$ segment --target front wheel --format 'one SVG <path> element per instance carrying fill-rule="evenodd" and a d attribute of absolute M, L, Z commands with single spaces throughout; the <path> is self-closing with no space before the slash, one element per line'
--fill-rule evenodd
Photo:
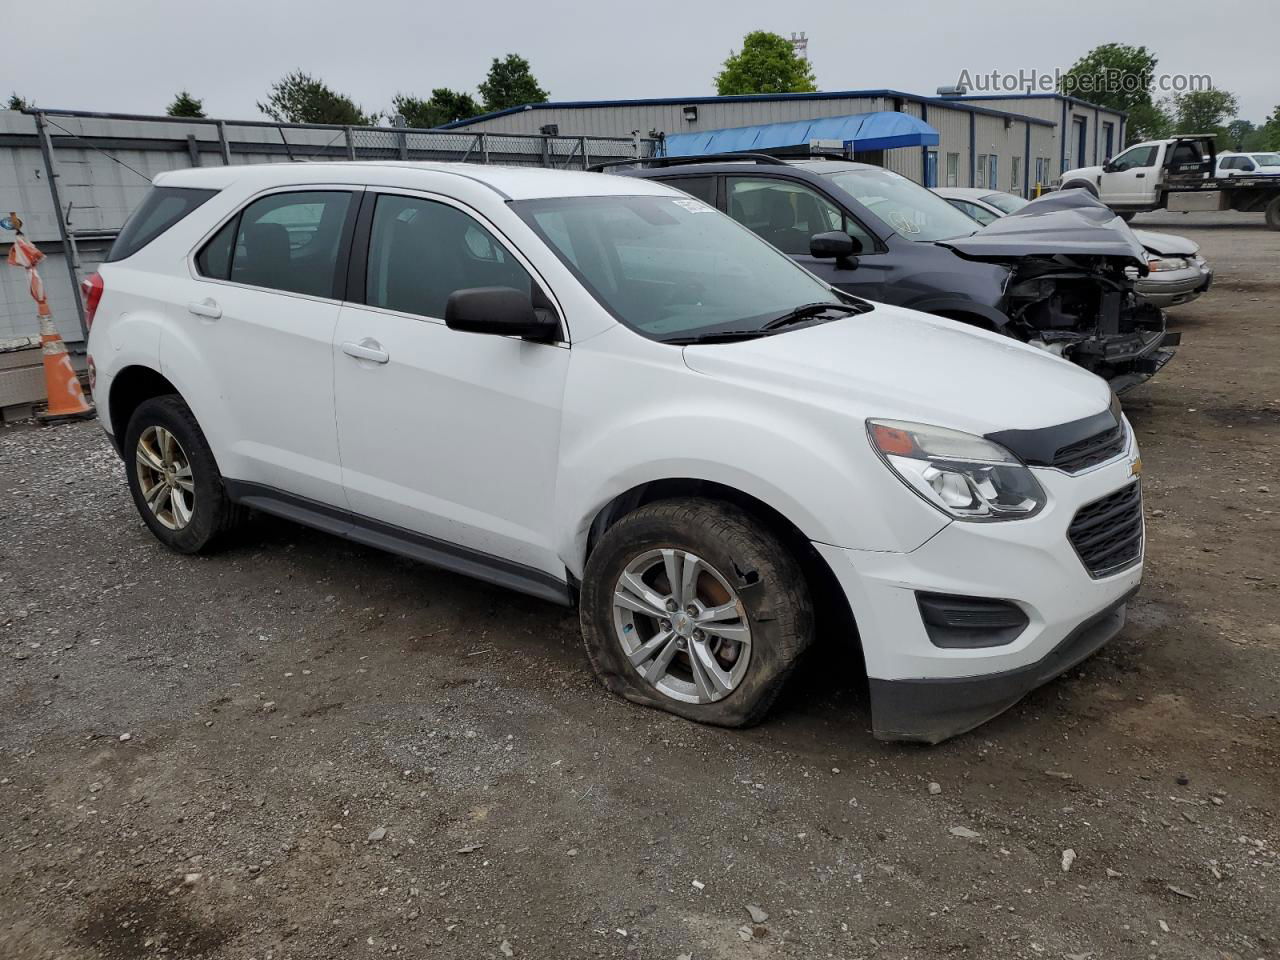
<path fill-rule="evenodd" d="M 123 447 L 127 480 L 138 512 L 155 537 L 175 551 L 190 554 L 208 550 L 239 521 L 244 511 L 229 501 L 213 454 L 191 411 L 178 395 L 151 398 L 139 405 L 128 422 Z"/>
<path fill-rule="evenodd" d="M 808 588 L 798 564 L 776 536 L 737 507 L 714 500 L 684 499 L 654 502 L 627 515 L 605 533 L 589 558 L 584 575 L 580 615 L 586 651 L 596 672 L 608 689 L 626 699 L 710 724 L 738 727 L 756 723 L 766 714 L 813 635 L 813 615 Z"/>

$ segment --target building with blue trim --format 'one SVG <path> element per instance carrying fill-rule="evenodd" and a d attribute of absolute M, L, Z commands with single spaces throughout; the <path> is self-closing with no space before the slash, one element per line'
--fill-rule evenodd
<path fill-rule="evenodd" d="M 918 142 L 878 149 L 855 150 L 855 157 L 880 164 L 925 185 L 986 187 L 1027 196 L 1077 163 L 1078 155 L 1091 164 L 1121 150 L 1125 115 L 1072 98 L 1053 94 L 943 97 L 919 95 L 888 89 L 790 94 L 554 102 L 520 106 L 449 124 L 446 129 L 486 134 L 556 132 L 562 136 L 664 136 L 684 152 L 692 139 L 686 135 L 716 132 L 721 142 L 744 142 L 760 136 L 759 127 L 829 120 L 841 124 L 869 114 L 896 112 L 918 120 L 936 133 L 937 142 Z"/>

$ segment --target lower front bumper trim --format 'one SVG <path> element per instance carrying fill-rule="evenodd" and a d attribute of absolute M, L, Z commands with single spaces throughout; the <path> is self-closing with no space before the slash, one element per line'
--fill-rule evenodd
<path fill-rule="evenodd" d="M 1079 625 L 1048 654 L 1039 661 L 1010 671 L 974 677 L 887 680 L 871 678 L 869 682 L 873 732 L 877 739 L 935 744 L 970 730 L 1005 711 L 1033 690 L 1082 662 L 1111 640 L 1124 626 L 1126 602 L 1136 593 L 1136 587 L 1118 601 Z"/>

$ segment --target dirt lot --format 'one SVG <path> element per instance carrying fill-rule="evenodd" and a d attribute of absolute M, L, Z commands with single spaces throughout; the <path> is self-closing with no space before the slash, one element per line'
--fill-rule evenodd
<path fill-rule="evenodd" d="M 0 430 L 0 958 L 75 958 L 635 957 L 639 958 L 1280 957 L 1280 274 L 1280 235 L 1245 217 L 1141 216 L 1135 225 L 1179 231 L 1200 241 L 1219 273 L 1211 295 L 1171 314 L 1185 344 L 1166 372 L 1125 400 L 1145 450 L 1149 540 L 1147 580 L 1126 632 L 1098 656 L 979 731 L 932 749 L 885 745 L 870 739 L 864 692 L 837 652 L 800 678 L 766 724 L 745 733 L 708 729 L 611 699 L 592 677 L 570 612 L 265 519 L 238 546 L 209 559 L 167 554 L 136 519 L 118 464 L 96 424 Z"/>

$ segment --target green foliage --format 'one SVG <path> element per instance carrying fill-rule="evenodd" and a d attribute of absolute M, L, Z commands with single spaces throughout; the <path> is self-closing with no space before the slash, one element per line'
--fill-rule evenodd
<path fill-rule="evenodd" d="M 1061 76 L 1059 83 L 1060 92 L 1099 105 L 1126 112 L 1152 103 L 1150 89 L 1158 59 L 1146 47 L 1114 43 L 1107 43 L 1094 48 L 1082 57 Z"/>
<path fill-rule="evenodd" d="M 482 112 L 482 108 L 469 94 L 445 88 L 434 88 L 429 99 L 425 100 L 404 94 L 397 94 L 393 99 L 392 115 L 403 116 L 408 127 L 430 128 L 477 115 Z"/>
<path fill-rule="evenodd" d="M 744 37 L 742 51 L 731 52 L 714 78 L 718 94 L 724 96 L 730 95 L 815 92 L 817 88 L 812 68 L 807 60 L 797 55 L 791 43 L 781 35 L 765 31 L 753 31 Z"/>
<path fill-rule="evenodd" d="M 203 101 L 192 97 L 187 90 L 181 90 L 166 109 L 166 115 L 174 117 L 204 118 Z"/>
<path fill-rule="evenodd" d="M 1237 98 L 1232 94 L 1223 90 L 1210 89 L 1175 95 L 1170 102 L 1174 119 L 1173 133 L 1219 133 L 1219 143 L 1226 139 L 1224 126 L 1228 119 L 1234 115 L 1238 108 Z"/>
<path fill-rule="evenodd" d="M 495 111 L 526 104 L 547 102 L 550 93 L 541 88 L 532 74 L 529 60 L 511 52 L 502 59 L 494 57 L 486 78 L 478 87 L 487 111 Z"/>
<path fill-rule="evenodd" d="M 7 100 L 6 109 L 15 110 L 29 109 L 33 106 L 32 102 L 20 96 L 14 91 Z"/>
<path fill-rule="evenodd" d="M 367 115 L 348 97 L 334 91 L 321 81 L 296 69 L 274 84 L 265 102 L 258 102 L 257 106 L 265 114 L 278 122 L 359 125 L 370 125 L 377 122 L 378 114 Z"/>
<path fill-rule="evenodd" d="M 1138 105 L 1131 109 L 1125 124 L 1126 145 L 1150 140 L 1163 139 L 1170 134 L 1174 120 L 1162 104 L 1149 102 Z"/>

